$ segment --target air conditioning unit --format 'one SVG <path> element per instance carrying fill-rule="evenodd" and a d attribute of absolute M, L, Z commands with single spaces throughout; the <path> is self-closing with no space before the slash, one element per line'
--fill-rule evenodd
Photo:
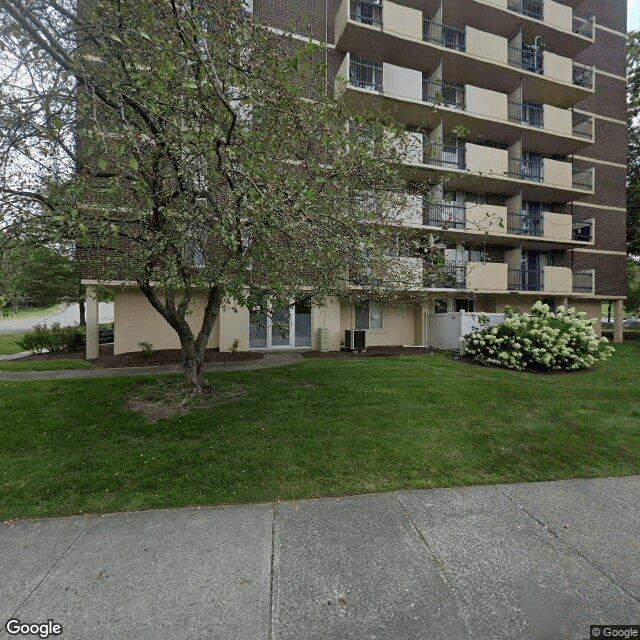
<path fill-rule="evenodd" d="M 366 330 L 345 330 L 345 350 L 362 350 L 366 349 Z"/>

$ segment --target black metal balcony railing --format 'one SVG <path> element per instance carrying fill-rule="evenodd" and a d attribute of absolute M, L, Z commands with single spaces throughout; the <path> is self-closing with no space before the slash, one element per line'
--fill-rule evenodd
<path fill-rule="evenodd" d="M 544 270 L 538 270 L 525 269 L 517 267 L 508 267 L 508 289 L 512 291 L 542 291 L 544 288 Z"/>
<path fill-rule="evenodd" d="M 423 76 L 422 89 L 423 101 L 441 105 L 444 105 L 463 110 L 465 109 L 465 89 L 464 85 L 444 80 L 436 81 L 432 81 Z"/>
<path fill-rule="evenodd" d="M 593 189 L 593 169 L 588 169 L 586 170 L 574 170 L 572 176 L 572 186 L 577 189 L 589 190 L 589 191 Z"/>
<path fill-rule="evenodd" d="M 383 25 L 382 16 L 382 7 L 381 0 L 351 0 L 350 19 L 364 24 L 381 27 Z"/>
<path fill-rule="evenodd" d="M 587 242 L 591 242 L 592 238 L 592 234 L 593 224 L 591 221 L 583 221 L 579 222 L 573 223 L 572 228 L 572 240 L 577 241 Z"/>
<path fill-rule="evenodd" d="M 593 117 L 579 113 L 573 112 L 572 117 L 572 131 L 574 136 L 581 137 L 587 139 L 593 139 Z"/>
<path fill-rule="evenodd" d="M 425 274 L 424 283 L 426 287 L 433 288 L 462 289 L 466 288 L 466 262 L 452 262 L 446 262 L 442 267 L 434 267 L 433 272 L 429 272 Z"/>
<path fill-rule="evenodd" d="M 594 22 L 593 17 L 587 18 L 582 17 L 574 15 L 572 21 L 572 31 L 577 34 L 590 38 L 593 38 L 594 26 Z"/>
<path fill-rule="evenodd" d="M 513 101 L 509 101 L 508 106 L 508 110 L 509 120 L 542 128 L 544 125 L 544 114 L 542 105 L 530 103 L 521 103 Z"/>
<path fill-rule="evenodd" d="M 579 63 L 574 62 L 572 69 L 572 83 L 578 86 L 590 88 L 593 88 L 593 68 Z"/>
<path fill-rule="evenodd" d="M 529 236 L 542 237 L 544 232 L 544 220 L 542 212 L 536 214 L 525 211 L 509 211 L 507 217 L 507 232 L 511 234 Z"/>
<path fill-rule="evenodd" d="M 362 58 L 351 56 L 350 65 L 350 84 L 355 87 L 373 90 L 380 92 L 383 90 L 383 68 L 381 63 Z"/>
<path fill-rule="evenodd" d="M 534 45 L 528 45 L 524 44 L 520 46 L 509 45 L 508 50 L 508 63 L 524 70 L 540 74 L 543 73 L 543 49 Z"/>
<path fill-rule="evenodd" d="M 428 42 L 436 43 L 455 50 L 462 51 L 466 51 L 466 31 L 459 28 L 445 25 L 431 21 L 430 16 L 425 16 L 423 22 L 423 39 Z"/>
<path fill-rule="evenodd" d="M 543 165 L 542 158 L 538 161 L 533 161 L 515 157 L 511 157 L 509 160 L 509 169 L 508 167 L 509 176 L 512 177 L 524 180 L 536 182 L 542 182 L 544 178 Z"/>
<path fill-rule="evenodd" d="M 445 229 L 464 229 L 466 225 L 466 208 L 464 203 L 448 202 L 442 201 L 431 203 L 425 207 L 423 214 L 423 225 L 439 227 Z"/>
<path fill-rule="evenodd" d="M 452 142 L 437 140 L 431 140 L 425 139 L 424 144 L 424 149 L 423 162 L 427 164 L 456 169 L 464 170 L 466 167 L 466 155 L 464 146 L 461 146 L 457 140 Z"/>
<path fill-rule="evenodd" d="M 589 271 L 574 271 L 572 274 L 572 292 L 593 293 L 593 272 Z"/>
<path fill-rule="evenodd" d="M 509 0 L 508 5 L 509 10 L 540 20 L 543 20 L 543 7 L 544 5 L 543 0 Z"/>

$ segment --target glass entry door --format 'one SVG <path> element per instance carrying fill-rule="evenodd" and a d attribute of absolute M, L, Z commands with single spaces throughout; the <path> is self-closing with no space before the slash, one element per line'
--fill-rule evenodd
<path fill-rule="evenodd" d="M 291 307 L 279 308 L 268 314 L 261 312 L 254 312 L 250 314 L 249 327 L 249 349 L 278 349 L 311 347 L 311 309 L 309 303 L 297 303 Z"/>

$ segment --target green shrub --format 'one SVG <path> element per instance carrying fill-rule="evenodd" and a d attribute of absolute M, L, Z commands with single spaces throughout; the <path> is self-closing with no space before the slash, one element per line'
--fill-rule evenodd
<path fill-rule="evenodd" d="M 51 324 L 51 327 L 47 327 L 46 323 L 34 325 L 31 331 L 26 332 L 24 336 L 18 343 L 20 347 L 33 353 L 41 353 L 46 350 L 52 353 L 57 353 L 66 350 L 73 350 L 81 348 L 84 343 L 84 336 L 81 331 L 77 327 L 69 326 L 62 327 L 59 322 Z"/>
<path fill-rule="evenodd" d="M 147 341 L 141 341 L 137 343 L 139 347 L 140 347 L 142 355 L 146 357 L 150 357 L 154 353 L 153 344 Z"/>
<path fill-rule="evenodd" d="M 569 371 L 589 368 L 597 361 L 607 359 L 614 351 L 605 338 L 598 339 L 593 330 L 594 320 L 585 320 L 585 312 L 576 312 L 573 308 L 565 309 L 562 305 L 553 313 L 548 305 L 537 302 L 528 313 L 519 313 L 505 307 L 506 320 L 502 325 L 468 334 L 464 339 L 465 352 L 482 364 L 495 365 L 512 369 L 559 370 Z"/>
<path fill-rule="evenodd" d="M 48 330 L 45 324 L 35 324 L 31 330 L 25 333 L 22 339 L 17 341 L 18 345 L 23 349 L 29 351 L 33 354 L 37 353 L 41 353 L 47 348 L 48 338 Z"/>

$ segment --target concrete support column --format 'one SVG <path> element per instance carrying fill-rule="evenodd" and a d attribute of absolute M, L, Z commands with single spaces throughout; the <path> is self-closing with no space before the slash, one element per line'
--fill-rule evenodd
<path fill-rule="evenodd" d="M 624 302 L 623 300 L 617 300 L 615 304 L 614 337 L 613 342 L 616 343 L 623 343 L 623 324 Z"/>
<path fill-rule="evenodd" d="M 96 287 L 90 285 L 86 287 L 87 300 L 86 298 L 86 358 L 89 359 L 97 358 L 99 355 L 99 312 L 98 301 L 96 293 Z"/>
<path fill-rule="evenodd" d="M 566 297 L 564 297 L 560 299 L 560 305 L 565 307 L 565 309 L 567 309 L 569 305 L 568 298 Z"/>

